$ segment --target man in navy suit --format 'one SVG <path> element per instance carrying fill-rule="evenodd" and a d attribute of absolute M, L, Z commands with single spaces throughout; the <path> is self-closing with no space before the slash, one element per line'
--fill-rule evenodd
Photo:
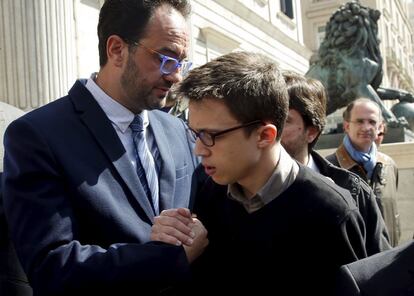
<path fill-rule="evenodd" d="M 356 296 L 360 295 L 373 296 L 410 296 L 414 295 L 414 243 L 410 242 L 395 248 L 352 263 L 341 267 L 338 279 L 337 291 L 336 296 Z"/>
<path fill-rule="evenodd" d="M 157 109 L 162 108 L 171 85 L 179 81 L 192 64 L 185 60 L 189 45 L 189 36 L 186 21 L 191 6 L 185 1 L 106 0 L 100 12 L 98 28 L 100 61 L 100 71 L 89 79 L 77 81 L 67 95 L 14 121 L 9 127 L 5 135 L 4 205 L 12 239 L 21 262 L 36 295 L 75 295 L 82 292 L 92 292 L 96 295 L 125 295 L 131 291 L 144 295 L 169 292 L 172 283 L 185 280 L 189 274 L 187 257 L 183 247 L 150 241 L 150 232 L 154 217 L 165 208 L 188 207 L 191 176 L 197 162 L 192 153 L 192 145 L 188 140 L 186 126 L 182 121 Z M 144 167 L 142 158 L 135 156 L 139 153 L 130 124 L 139 116 L 142 121 L 147 148 L 146 158 L 152 160 L 156 184 L 159 194 L 148 194 L 149 178 L 145 171 L 139 177 L 137 170 Z M 198 235 L 194 243 L 206 244 L 205 235 Z M 188 210 L 184 215 L 191 217 Z"/>

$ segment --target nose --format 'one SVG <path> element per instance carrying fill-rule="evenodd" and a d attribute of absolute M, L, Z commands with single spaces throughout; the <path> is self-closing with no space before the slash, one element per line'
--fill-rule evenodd
<path fill-rule="evenodd" d="M 180 82 L 183 78 L 180 68 L 178 68 L 174 70 L 174 71 L 169 74 L 165 74 L 163 75 L 164 79 L 171 82 L 171 83 L 175 83 Z"/>
<path fill-rule="evenodd" d="M 362 123 L 362 125 L 363 129 L 367 130 L 374 129 L 376 128 L 369 122 L 370 121 L 364 120 Z"/>
<path fill-rule="evenodd" d="M 194 152 L 196 156 L 198 156 L 205 157 L 211 155 L 211 150 L 206 146 L 205 146 L 199 138 L 197 138 L 195 143 Z"/>

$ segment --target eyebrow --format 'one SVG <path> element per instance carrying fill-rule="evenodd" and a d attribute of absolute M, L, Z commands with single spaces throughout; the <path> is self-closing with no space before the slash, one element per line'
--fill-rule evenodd
<path fill-rule="evenodd" d="M 187 53 L 185 52 L 184 51 L 182 56 L 178 55 L 177 51 L 174 50 L 168 47 L 164 47 L 155 50 L 162 54 L 166 55 L 170 57 L 172 57 L 180 61 L 186 60 L 188 57 Z"/>

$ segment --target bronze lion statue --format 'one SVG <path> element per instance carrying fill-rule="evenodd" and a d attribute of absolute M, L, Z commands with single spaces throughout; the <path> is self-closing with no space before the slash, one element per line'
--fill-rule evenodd
<path fill-rule="evenodd" d="M 377 92 L 382 80 L 383 74 L 382 68 L 383 62 L 380 52 L 379 45 L 380 41 L 378 37 L 378 21 L 381 15 L 380 11 L 366 7 L 357 2 L 352 1 L 342 5 L 331 17 L 326 26 L 326 35 L 317 53 L 311 58 L 309 71 L 304 75 L 320 80 L 324 85 L 328 94 L 327 109 L 327 115 L 342 107 L 359 97 L 366 97 L 372 99 L 380 105 L 384 118 L 390 127 L 399 125 L 398 121 L 393 113 L 386 108 Z"/>

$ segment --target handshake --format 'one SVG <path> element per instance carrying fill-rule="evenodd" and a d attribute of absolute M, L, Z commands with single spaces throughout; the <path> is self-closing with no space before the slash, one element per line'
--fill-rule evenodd
<path fill-rule="evenodd" d="M 198 220 L 194 214 L 191 214 L 190 210 L 186 208 L 178 208 L 176 209 L 170 209 L 162 211 L 159 216 L 155 217 L 151 232 L 151 240 L 155 241 L 159 241 L 179 246 L 183 246 L 188 260 L 191 263 L 203 253 L 209 242 L 207 236 L 208 232 L 200 220 Z"/>

